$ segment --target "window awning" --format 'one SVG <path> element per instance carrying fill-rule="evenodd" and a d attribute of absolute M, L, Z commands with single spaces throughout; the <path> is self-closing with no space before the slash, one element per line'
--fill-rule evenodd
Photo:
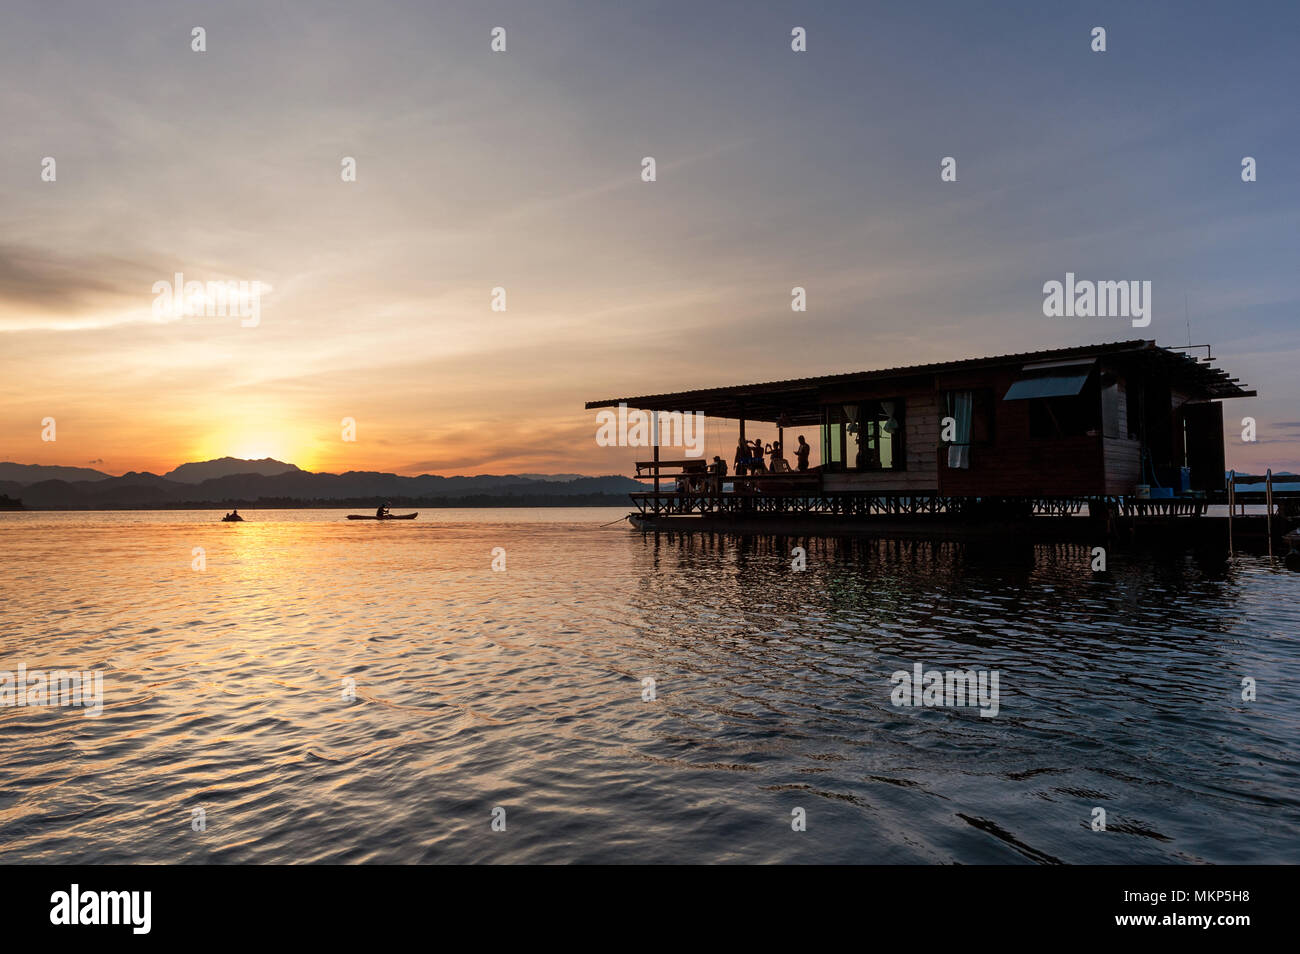
<path fill-rule="evenodd" d="M 1023 370 L 1027 373 L 1012 384 L 1005 395 L 1003 400 L 1018 400 L 1072 396 L 1078 396 L 1092 371 L 1093 363 L 1048 368 L 1028 366 Z"/>

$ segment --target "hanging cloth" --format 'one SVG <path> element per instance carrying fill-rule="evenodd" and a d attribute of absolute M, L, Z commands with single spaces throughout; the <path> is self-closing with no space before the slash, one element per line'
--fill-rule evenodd
<path fill-rule="evenodd" d="M 949 392 L 948 399 L 949 415 L 955 420 L 955 429 L 954 440 L 948 446 L 948 465 L 950 469 L 970 469 L 970 440 L 973 403 L 973 392 L 968 390 Z"/>

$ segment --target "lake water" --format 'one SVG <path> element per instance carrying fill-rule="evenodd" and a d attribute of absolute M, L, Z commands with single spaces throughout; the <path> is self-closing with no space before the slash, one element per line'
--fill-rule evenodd
<path fill-rule="evenodd" d="M 0 514 L 0 670 L 102 669 L 103 714 L 56 706 L 0 708 L 0 862 L 762 862 L 1009 863 L 1294 862 L 1300 859 L 1300 575 L 1255 556 L 1110 554 L 1109 573 L 1092 574 L 1087 547 L 642 535 L 615 521 L 623 509 L 487 510 L 428 512 L 412 523 L 347 522 L 340 510 L 248 512 L 246 524 L 221 525 L 218 512 Z M 1000 711 L 990 719 L 971 708 L 893 706 L 892 672 L 923 668 L 997 670 Z M 807 548 L 807 570 L 792 571 L 790 549 Z M 1106 810 L 1106 831 L 1092 831 L 1093 809 Z M 1242 701 L 1245 677 L 1255 679 L 1257 700 Z M 505 571 L 491 569 L 496 547 L 505 548 Z M 505 831 L 491 828 L 496 807 L 505 809 Z M 791 829 L 800 808 L 807 830 Z"/>

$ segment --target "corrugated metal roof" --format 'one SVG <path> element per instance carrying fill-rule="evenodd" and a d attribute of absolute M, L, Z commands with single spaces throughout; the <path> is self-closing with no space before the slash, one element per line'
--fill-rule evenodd
<path fill-rule="evenodd" d="M 1255 392 L 1245 390 L 1223 371 L 1179 352 L 1157 346 L 1154 340 L 1134 339 L 1123 341 L 932 363 L 773 381 L 592 401 L 585 403 L 587 409 L 627 405 L 633 408 L 667 410 L 699 409 L 709 413 L 702 405 L 711 402 L 722 405 L 741 399 L 760 402 L 765 396 L 779 401 L 792 399 L 830 384 L 896 377 L 902 378 L 986 366 L 1030 363 L 1053 359 L 1110 355 L 1122 353 L 1145 353 L 1165 362 L 1215 397 L 1253 396 Z"/>
<path fill-rule="evenodd" d="M 985 364 L 1021 363 L 1051 358 L 1138 349 L 1155 346 L 1155 342 L 1141 339 L 987 357 L 962 359 L 936 363 L 913 365 L 802 378 L 782 379 L 766 382 L 672 392 L 636 397 L 587 402 L 588 409 L 625 403 L 632 407 L 634 401 L 673 397 L 679 395 L 701 395 L 758 389 L 795 389 L 857 378 L 925 374 Z"/>

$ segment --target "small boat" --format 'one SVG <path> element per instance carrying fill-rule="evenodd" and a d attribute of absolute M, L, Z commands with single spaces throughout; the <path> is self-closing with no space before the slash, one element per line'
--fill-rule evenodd
<path fill-rule="evenodd" d="M 418 516 L 418 512 L 398 515 L 389 515 L 382 517 L 375 515 L 347 515 L 347 519 L 352 520 L 413 520 Z"/>
<path fill-rule="evenodd" d="M 222 522 L 243 522 L 243 518 L 236 514 L 228 514 L 222 517 Z"/>

